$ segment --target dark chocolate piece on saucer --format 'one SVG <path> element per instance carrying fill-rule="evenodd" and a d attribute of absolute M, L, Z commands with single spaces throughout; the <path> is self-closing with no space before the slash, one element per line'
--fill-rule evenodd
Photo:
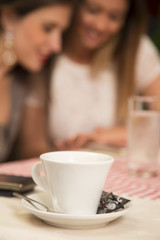
<path fill-rule="evenodd" d="M 101 197 L 97 211 L 97 214 L 109 213 L 114 212 L 120 211 L 124 209 L 126 204 L 130 202 L 130 200 L 113 194 L 112 192 L 104 192 L 103 190 Z"/>

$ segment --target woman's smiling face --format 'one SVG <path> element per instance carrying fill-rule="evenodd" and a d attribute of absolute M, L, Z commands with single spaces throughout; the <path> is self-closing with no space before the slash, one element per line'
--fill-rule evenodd
<path fill-rule="evenodd" d="M 84 0 L 84 2 L 81 7 L 79 13 L 76 24 L 77 24 L 75 30 L 79 40 L 84 48 L 92 49 L 93 50 L 99 47 L 104 43 L 109 40 L 118 33 L 121 29 L 124 23 L 128 8 L 128 4 L 127 0 Z"/>
<path fill-rule="evenodd" d="M 27 69 L 31 71 L 39 71 L 47 60 L 51 54 L 59 52 L 61 49 L 61 37 L 62 33 L 67 27 L 69 23 L 71 16 L 72 11 L 70 5 L 55 5 L 49 7 L 41 8 L 35 11 L 34 11 L 22 18 L 16 17 L 16 20 L 12 23 L 10 25 L 14 34 L 14 49 L 17 56 L 17 61 Z"/>

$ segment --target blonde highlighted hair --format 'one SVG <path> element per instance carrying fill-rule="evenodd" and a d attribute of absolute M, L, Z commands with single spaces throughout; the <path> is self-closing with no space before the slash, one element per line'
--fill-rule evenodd
<path fill-rule="evenodd" d="M 140 40 L 146 29 L 147 23 L 147 9 L 145 0 L 128 0 L 129 4 L 129 8 L 124 25 L 120 33 L 113 38 L 109 44 L 108 42 L 104 45 L 95 53 L 91 66 L 91 70 L 92 74 L 98 74 L 102 69 L 104 70 L 109 62 L 112 62 L 116 64 L 116 69 L 115 69 L 117 76 L 118 85 L 117 90 L 117 123 L 120 124 L 124 123 L 127 115 L 127 111 L 128 99 L 131 95 L 135 94 L 136 89 L 135 88 L 135 75 L 134 77 L 135 69 L 135 63 L 136 55 Z"/>

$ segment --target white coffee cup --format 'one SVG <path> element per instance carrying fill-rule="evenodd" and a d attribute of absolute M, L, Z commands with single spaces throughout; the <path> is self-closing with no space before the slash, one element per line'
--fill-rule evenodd
<path fill-rule="evenodd" d="M 85 215 L 96 214 L 98 205 L 108 172 L 114 160 L 111 156 L 104 154 L 96 153 L 92 152 L 74 151 L 59 151 L 57 152 L 51 152 L 45 153 L 40 156 L 41 161 L 35 164 L 32 169 L 32 176 L 34 181 L 41 187 L 45 190 L 50 193 L 52 199 L 53 207 L 53 211 L 60 213 L 78 215 Z M 42 170 L 44 173 L 42 177 Z"/>

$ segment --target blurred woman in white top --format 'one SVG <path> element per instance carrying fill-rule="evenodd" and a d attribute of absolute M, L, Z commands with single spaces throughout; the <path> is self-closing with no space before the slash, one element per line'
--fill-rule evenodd
<path fill-rule="evenodd" d="M 72 24 L 65 37 L 63 53 L 59 55 L 54 64 L 53 69 L 50 90 L 49 121 L 49 130 L 52 142 L 59 149 L 70 149 L 82 147 L 91 142 L 120 146 L 126 145 L 126 126 L 128 98 L 132 95 L 137 94 L 155 96 L 160 96 L 160 61 L 158 51 L 149 38 L 145 35 L 147 14 L 146 1 L 132 0 L 82 0 L 78 10 L 75 14 Z"/>

